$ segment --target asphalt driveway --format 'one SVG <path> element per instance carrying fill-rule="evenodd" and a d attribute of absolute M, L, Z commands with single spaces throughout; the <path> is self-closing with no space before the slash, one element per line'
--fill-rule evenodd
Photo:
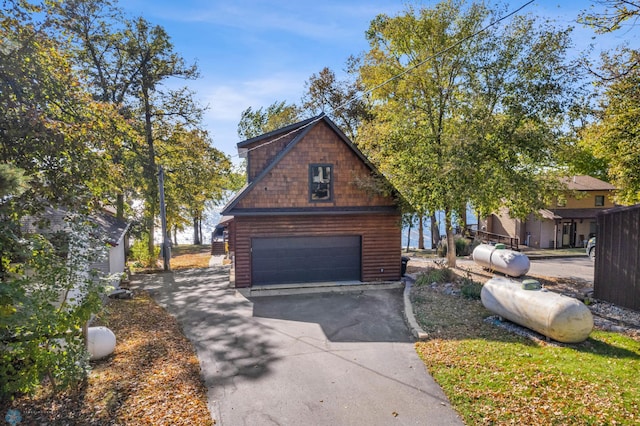
<path fill-rule="evenodd" d="M 526 276 L 535 277 L 535 276 L 564 278 L 593 285 L 594 279 L 594 263 L 586 256 L 578 257 L 551 257 L 543 259 L 531 259 L 530 264 L 530 268 Z M 477 265 L 473 260 L 466 258 L 457 258 L 457 266 L 465 268 L 469 268 Z M 415 263 L 429 264 L 430 260 L 424 260 L 418 259 Z"/>
<path fill-rule="evenodd" d="M 150 290 L 155 299 L 178 319 L 186 335 L 195 345 L 208 391 L 210 412 L 218 424 L 227 425 L 462 425 L 461 421 L 438 385 L 433 381 L 415 351 L 412 339 L 403 319 L 402 289 L 246 298 L 228 286 L 228 268 L 218 267 L 139 277 L 133 284 Z"/>
<path fill-rule="evenodd" d="M 586 255 L 581 257 L 554 258 L 535 260 L 531 260 L 531 266 L 528 274 L 543 276 L 558 277 L 587 282 L 593 284 L 594 280 L 594 262 L 590 260 Z"/>

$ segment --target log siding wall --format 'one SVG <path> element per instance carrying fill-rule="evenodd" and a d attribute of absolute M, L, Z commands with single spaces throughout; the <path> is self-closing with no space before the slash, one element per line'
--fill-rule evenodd
<path fill-rule="evenodd" d="M 235 256 L 234 262 L 235 287 L 251 287 L 251 241 L 252 237 L 360 235 L 362 243 L 361 264 L 361 274 L 363 282 L 390 281 L 400 280 L 401 270 L 401 218 L 399 214 L 353 215 L 338 216 L 334 215 L 248 217 L 242 216 L 236 217 L 234 221 L 235 234 L 234 239 Z"/>

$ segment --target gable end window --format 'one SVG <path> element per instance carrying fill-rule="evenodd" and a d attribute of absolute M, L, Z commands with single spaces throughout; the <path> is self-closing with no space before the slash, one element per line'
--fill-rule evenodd
<path fill-rule="evenodd" d="M 595 198 L 595 206 L 604 206 L 604 195 L 596 195 Z"/>
<path fill-rule="evenodd" d="M 333 166 L 330 164 L 311 164 L 309 167 L 309 200 L 312 202 L 323 202 L 332 201 L 333 197 Z"/>

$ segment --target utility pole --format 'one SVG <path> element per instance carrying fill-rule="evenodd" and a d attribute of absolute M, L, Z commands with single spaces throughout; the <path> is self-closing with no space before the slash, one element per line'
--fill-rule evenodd
<path fill-rule="evenodd" d="M 171 271 L 170 263 L 171 253 L 170 241 L 167 232 L 166 209 L 164 193 L 164 171 L 162 166 L 160 164 L 158 175 L 160 209 L 162 233 L 163 239 L 162 245 L 163 263 L 163 267 L 164 271 Z"/>

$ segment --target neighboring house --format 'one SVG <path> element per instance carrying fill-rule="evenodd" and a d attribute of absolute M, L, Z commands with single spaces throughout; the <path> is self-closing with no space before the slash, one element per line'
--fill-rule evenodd
<path fill-rule="evenodd" d="M 94 223 L 98 225 L 102 233 L 104 241 L 109 245 L 109 257 L 102 262 L 92 265 L 92 267 L 108 274 L 120 274 L 125 271 L 126 265 L 127 232 L 129 228 L 130 224 L 117 218 L 111 214 L 106 212 L 93 213 L 90 218 Z M 23 232 L 35 232 L 53 233 L 66 230 L 68 226 L 64 218 L 70 214 L 65 209 L 46 207 L 43 213 L 37 218 L 33 217 L 23 219 Z M 45 227 L 38 225 L 38 220 L 43 221 Z M 119 284 L 115 281 L 114 285 Z"/>
<path fill-rule="evenodd" d="M 520 243 L 535 248 L 583 247 L 591 236 L 596 235 L 596 218 L 598 213 L 606 209 L 614 207 L 613 194 L 616 188 L 611 184 L 589 176 L 574 176 L 563 180 L 566 187 L 563 197 L 559 198 L 554 204 L 531 215 L 524 221 L 510 217 L 506 209 L 500 211 L 489 216 L 484 224 L 487 232 L 519 239 Z"/>
<path fill-rule="evenodd" d="M 318 116 L 239 143 L 238 148 L 241 155 L 247 158 L 247 184 L 227 205 L 222 212 L 228 236 L 229 255 L 232 260 L 231 280 L 238 287 L 275 284 L 350 281 L 374 282 L 399 280 L 401 272 L 401 215 L 395 197 L 378 190 L 373 177 L 381 177 L 366 158 L 328 117 Z"/>
<path fill-rule="evenodd" d="M 100 264 L 94 265 L 99 269 L 110 274 L 120 274 L 124 272 L 126 268 L 126 255 L 128 243 L 128 231 L 130 224 L 106 212 L 94 214 L 90 217 L 100 228 L 104 233 L 105 242 L 110 246 L 108 260 Z"/>

